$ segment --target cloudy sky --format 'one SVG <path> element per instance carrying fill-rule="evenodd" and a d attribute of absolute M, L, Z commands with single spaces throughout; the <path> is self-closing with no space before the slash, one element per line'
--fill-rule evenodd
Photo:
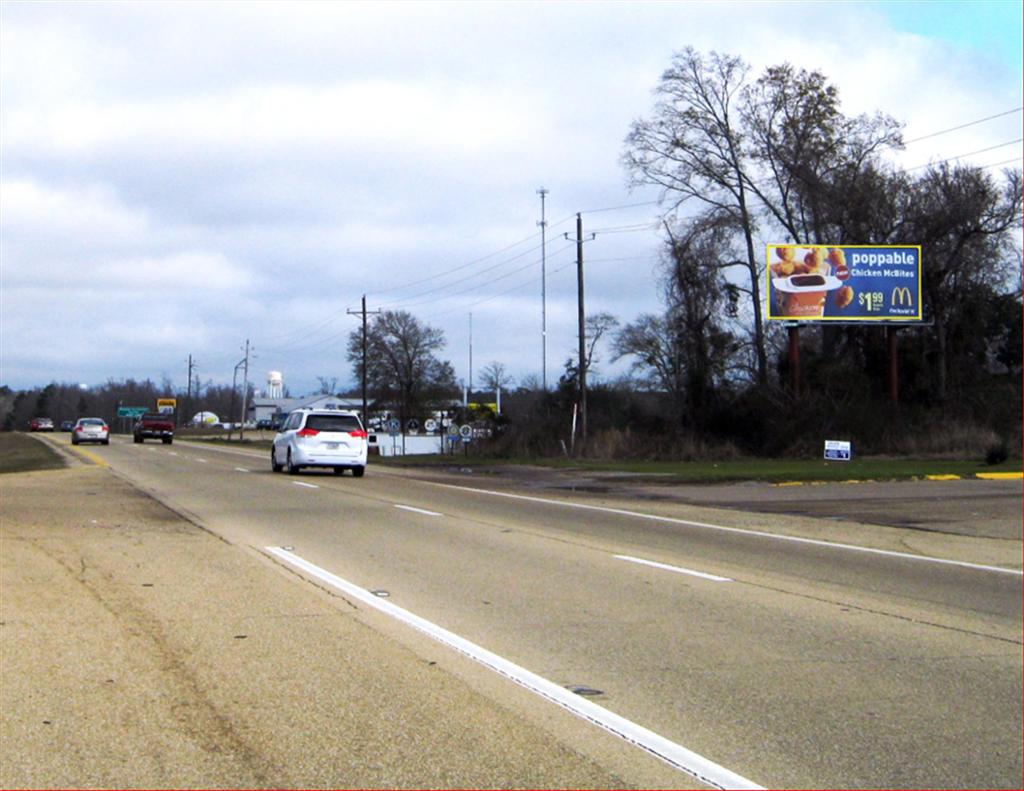
<path fill-rule="evenodd" d="M 687 46 L 743 56 L 756 70 L 783 61 L 823 71 L 838 86 L 846 113 L 885 111 L 905 123 L 906 150 L 896 156 L 908 168 L 955 156 L 982 165 L 1021 165 L 1021 4 L 1017 2 L 545 2 L 541 3 L 181 2 L 56 3 L 0 2 L 0 383 L 21 389 L 54 381 L 99 384 L 110 378 L 169 378 L 183 389 L 190 353 L 202 380 L 229 384 L 247 338 L 253 344 L 252 379 L 262 388 L 268 370 L 281 371 L 293 395 L 315 390 L 319 376 L 353 382 L 344 347 L 364 293 L 370 309 L 405 309 L 446 333 L 445 356 L 467 380 L 471 336 L 474 380 L 485 363 L 499 361 L 517 378 L 542 373 L 540 187 L 547 188 L 547 373 L 552 384 L 576 346 L 575 250 L 562 234 L 575 234 L 575 212 L 598 237 L 585 246 L 587 310 L 613 312 L 623 323 L 659 308 L 656 192 L 630 189 L 619 159 L 632 120 L 649 113 L 657 80 L 675 52 Z M 609 376 L 622 369 L 605 360 L 599 371 Z"/>

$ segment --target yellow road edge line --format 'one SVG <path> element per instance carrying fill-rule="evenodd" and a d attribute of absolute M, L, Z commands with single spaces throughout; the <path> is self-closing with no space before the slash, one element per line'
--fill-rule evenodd
<path fill-rule="evenodd" d="M 995 472 L 991 473 L 976 473 L 975 476 L 980 479 L 993 480 L 1019 480 L 1024 479 L 1024 472 Z"/>
<path fill-rule="evenodd" d="M 933 481 L 939 481 L 960 480 L 962 476 L 954 474 L 929 474 L 925 476 L 925 479 Z"/>
<path fill-rule="evenodd" d="M 76 447 L 72 445 L 67 448 L 72 452 L 81 455 L 99 467 L 106 468 L 110 465 L 105 460 L 89 451 Z"/>

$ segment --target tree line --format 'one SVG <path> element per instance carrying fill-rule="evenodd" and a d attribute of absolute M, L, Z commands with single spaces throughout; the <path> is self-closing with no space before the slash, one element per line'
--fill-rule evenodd
<path fill-rule="evenodd" d="M 719 453 L 795 454 L 819 448 L 821 438 L 853 439 L 866 452 L 972 451 L 997 444 L 1019 449 L 1021 420 L 1021 172 L 942 162 L 910 170 L 894 164 L 890 153 L 903 147 L 901 124 L 883 113 L 848 116 L 842 112 L 838 89 L 821 73 L 778 64 L 757 75 L 738 57 L 688 48 L 676 54 L 656 85 L 651 113 L 635 121 L 625 137 L 622 162 L 629 184 L 660 188 L 662 241 L 659 281 L 662 310 L 624 322 L 605 312 L 587 317 L 584 361 L 570 355 L 556 389 L 544 393 L 534 375 L 515 383 L 499 361 L 486 366 L 479 385 L 506 392 L 491 451 L 522 455 L 562 453 L 578 398 L 580 365 L 588 374 L 589 455 L 673 455 Z M 764 316 L 765 242 L 805 245 L 921 245 L 925 321 L 899 331 L 899 407 L 888 399 L 889 356 L 884 335 L 876 327 L 811 325 L 801 328 L 802 392 L 791 392 L 785 332 Z M 387 409 L 404 421 L 450 406 L 462 396 L 451 362 L 443 359 L 444 333 L 404 311 L 385 311 L 372 318 L 364 341 L 361 329 L 350 334 L 346 351 L 356 383 L 364 380 L 374 409 Z M 46 398 L 64 398 L 63 387 L 48 393 L 0 395 L 18 400 L 19 420 Z M 600 357 L 629 362 L 628 374 L 613 380 L 599 377 Z M 229 394 L 210 386 L 203 402 L 226 412 Z M 90 396 L 109 409 L 118 387 L 113 382 Z"/>

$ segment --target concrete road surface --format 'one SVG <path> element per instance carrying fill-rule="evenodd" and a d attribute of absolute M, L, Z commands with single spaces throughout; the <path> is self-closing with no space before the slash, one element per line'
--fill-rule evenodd
<path fill-rule="evenodd" d="M 560 746 L 609 774 L 592 782 L 627 785 L 747 784 L 774 787 L 1018 787 L 1021 782 L 1021 535 L 914 530 L 839 519 L 703 506 L 610 493 L 544 492 L 456 475 L 428 481 L 371 466 L 365 478 L 272 474 L 262 454 L 195 446 L 134 445 L 116 440 L 111 446 L 90 451 L 114 472 L 216 535 L 351 603 L 358 623 L 432 662 L 490 702 L 521 717 Z M 569 688 L 589 705 L 568 725 L 557 691 Z M 605 728 L 626 737 L 610 752 Z M 563 785 L 557 772 L 533 784 Z"/>

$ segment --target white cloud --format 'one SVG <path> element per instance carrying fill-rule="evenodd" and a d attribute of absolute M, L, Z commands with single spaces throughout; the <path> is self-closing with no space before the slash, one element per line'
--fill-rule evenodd
<path fill-rule="evenodd" d="M 537 232 L 540 185 L 548 187 L 550 274 L 548 292 L 550 382 L 575 344 L 575 277 L 572 248 L 557 254 L 575 211 L 651 200 L 651 190 L 628 194 L 619 157 L 631 121 L 651 110 L 651 92 L 674 51 L 689 45 L 743 56 L 755 71 L 783 60 L 823 71 L 839 88 L 847 113 L 884 111 L 904 120 L 911 138 L 1020 105 L 1020 72 L 955 44 L 890 29 L 884 4 L 842 3 L 173 3 L 3 4 L 0 8 L 0 219 L 3 289 L 4 379 L 18 387 L 56 378 L 95 381 L 118 375 L 157 376 L 193 353 L 211 367 L 200 375 L 227 379 L 246 336 L 266 350 L 266 365 L 284 370 L 295 392 L 321 373 L 349 378 L 343 341 L 356 322 L 344 312 L 368 292 L 375 304 L 416 293 L 416 289 L 373 295 L 478 259 Z M 539 270 L 501 277 L 531 258 L 513 260 L 473 280 L 460 280 L 474 268 L 430 281 L 445 297 L 414 311 L 447 333 L 451 360 L 464 377 L 470 309 L 481 361 L 502 360 L 516 376 L 539 372 Z M 628 319 L 657 308 L 657 233 L 603 234 L 587 245 L 588 306 Z M 908 166 L 1019 137 L 1020 115 L 908 146 L 901 160 Z M 588 229 L 650 220 L 658 207 L 648 206 L 586 217 Z"/>

